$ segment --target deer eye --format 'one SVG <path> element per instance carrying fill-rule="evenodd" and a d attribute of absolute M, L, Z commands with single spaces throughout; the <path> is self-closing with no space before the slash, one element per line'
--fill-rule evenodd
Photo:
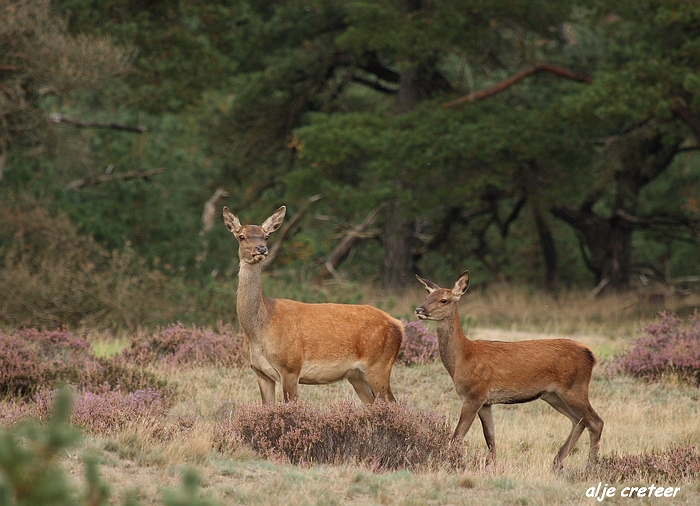
<path fill-rule="evenodd" d="M 264 237 L 264 238 L 266 242 L 269 238 L 269 234 L 266 234 Z"/>
<path fill-rule="evenodd" d="M 444 298 L 440 300 L 440 303 L 443 304 L 447 304 L 448 300 L 447 302 L 447 299 Z"/>
<path fill-rule="evenodd" d="M 245 240 L 245 236 L 243 235 L 239 235 L 238 238 L 240 241 L 244 241 Z"/>

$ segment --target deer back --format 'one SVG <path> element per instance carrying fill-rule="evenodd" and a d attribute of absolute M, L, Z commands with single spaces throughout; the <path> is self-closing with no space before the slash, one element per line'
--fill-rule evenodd
<path fill-rule="evenodd" d="M 351 358 L 365 362 L 381 361 L 398 352 L 403 336 L 403 326 L 399 320 L 376 308 L 366 305 L 353 305 L 326 303 L 320 304 L 310 304 L 284 299 L 271 299 L 270 312 L 271 316 L 263 337 L 268 343 L 271 352 L 283 353 L 289 355 L 292 349 L 305 360 L 315 361 L 320 360 L 330 361 Z"/>

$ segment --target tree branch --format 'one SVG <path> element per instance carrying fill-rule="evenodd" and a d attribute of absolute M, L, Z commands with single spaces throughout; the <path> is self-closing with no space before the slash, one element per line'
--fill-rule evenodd
<path fill-rule="evenodd" d="M 696 143 L 700 144 L 700 118 L 696 117 L 679 97 L 675 102 L 671 109 L 674 114 L 689 127 L 696 139 Z"/>
<path fill-rule="evenodd" d="M 67 188 L 77 191 L 87 186 L 94 186 L 108 181 L 115 180 L 144 179 L 148 179 L 152 176 L 165 172 L 165 169 L 161 168 L 150 171 L 135 171 L 113 174 L 112 173 L 88 178 L 74 180 L 67 184 Z"/>
<path fill-rule="evenodd" d="M 137 133 L 142 133 L 146 131 L 146 127 L 140 126 L 132 126 L 114 123 L 86 122 L 74 119 L 63 115 L 59 113 L 50 113 L 48 116 L 49 120 L 57 124 L 64 123 L 80 128 L 106 128 L 132 132 Z"/>
<path fill-rule="evenodd" d="M 283 241 L 288 237 L 293 234 L 302 218 L 306 215 L 307 207 L 304 207 L 293 217 L 281 231 L 267 256 L 261 263 L 261 268 L 264 269 L 276 258 L 281 248 Z"/>
<path fill-rule="evenodd" d="M 396 94 L 399 90 L 384 86 L 377 81 L 374 81 L 356 76 L 352 76 L 352 81 L 362 84 L 375 90 L 387 94 Z"/>
<path fill-rule="evenodd" d="M 648 217 L 635 216 L 620 209 L 616 209 L 614 214 L 625 221 L 632 226 L 645 229 L 651 229 L 657 227 L 661 229 L 665 229 L 669 227 L 685 228 L 689 230 L 692 235 L 700 235 L 698 228 L 700 225 L 700 219 L 693 218 L 689 216 L 668 214 L 667 215 L 647 216 Z"/>
<path fill-rule="evenodd" d="M 274 244 L 271 248 L 268 255 L 261 263 L 261 267 L 263 270 L 274 261 L 280 250 L 285 239 L 290 236 L 295 232 L 306 213 L 310 204 L 323 197 L 319 195 L 316 195 L 309 198 L 307 202 L 303 207 L 286 225 L 280 232 Z"/>
<path fill-rule="evenodd" d="M 539 63 L 534 66 L 524 70 L 497 84 L 485 90 L 474 92 L 445 103 L 441 106 L 445 108 L 451 107 L 466 102 L 484 99 L 503 91 L 524 79 L 539 72 L 548 72 L 558 76 L 580 82 L 590 83 L 593 79 L 589 76 L 576 73 L 565 68 L 556 65 L 543 63 Z"/>
<path fill-rule="evenodd" d="M 317 276 L 317 281 L 322 281 L 331 276 L 337 276 L 336 268 L 349 254 L 356 245 L 364 238 L 377 236 L 375 234 L 370 234 L 366 233 L 367 228 L 373 224 L 380 212 L 383 206 L 379 206 L 370 212 L 360 225 L 352 227 L 352 230 L 345 234 L 341 240 L 324 262 L 321 270 Z"/>
<path fill-rule="evenodd" d="M 376 53 L 368 51 L 362 55 L 364 60 L 358 63 L 358 67 L 382 80 L 397 84 L 399 83 L 400 74 L 383 65 L 380 61 Z"/>

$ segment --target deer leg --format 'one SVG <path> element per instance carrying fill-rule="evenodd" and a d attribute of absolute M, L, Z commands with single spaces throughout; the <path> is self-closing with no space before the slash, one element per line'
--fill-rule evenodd
<path fill-rule="evenodd" d="M 481 408 L 483 404 L 480 402 L 476 402 L 468 400 L 463 403 L 461 410 L 460 417 L 454 432 L 452 439 L 457 439 L 462 440 L 469 430 L 477 413 Z"/>
<path fill-rule="evenodd" d="M 297 392 L 299 375 L 298 373 L 283 372 L 282 377 L 283 398 L 284 402 L 288 402 L 296 400 L 297 396 Z"/>
<path fill-rule="evenodd" d="M 601 436 L 604 424 L 603 420 L 600 417 L 595 411 L 590 404 L 587 395 L 579 396 L 563 396 L 562 400 L 579 418 L 584 426 L 588 429 L 590 437 L 590 447 L 587 467 L 591 467 L 595 463 L 599 449 Z M 579 429 L 579 436 L 583 429 Z"/>
<path fill-rule="evenodd" d="M 275 403 L 275 389 L 276 385 L 275 381 L 266 376 L 256 372 L 258 384 L 262 399 L 262 403 L 264 404 L 272 402 Z"/>
<path fill-rule="evenodd" d="M 557 393 L 550 393 L 541 397 L 556 410 L 571 420 L 573 425 L 570 433 L 566 440 L 558 452 L 552 465 L 556 468 L 561 468 L 562 462 L 568 455 L 570 451 L 582 433 L 585 427 L 583 423 L 582 417 L 578 416 L 563 400 Z"/>
<path fill-rule="evenodd" d="M 570 451 L 578 440 L 585 428 L 588 428 L 591 439 L 588 464 L 589 466 L 596 460 L 603 426 L 603 421 L 592 408 L 586 397 L 580 401 L 573 397 L 562 398 L 562 396 L 556 393 L 551 393 L 541 398 L 547 402 L 558 411 L 568 417 L 572 422 L 573 426 L 570 434 L 564 444 L 560 449 L 553 463 L 555 468 L 560 468 L 563 460 L 567 457 Z"/>
<path fill-rule="evenodd" d="M 587 426 L 590 436 L 590 445 L 589 456 L 587 466 L 589 468 L 595 464 L 600 446 L 600 441 L 604 424 L 602 419 L 589 404 L 588 406 L 587 419 Z"/>
<path fill-rule="evenodd" d="M 363 403 L 368 404 L 373 402 L 375 398 L 375 395 L 370 385 L 366 379 L 363 373 L 357 370 L 350 371 L 346 377 Z"/>
<path fill-rule="evenodd" d="M 492 409 L 490 405 L 485 405 L 477 412 L 481 422 L 484 436 L 487 446 L 489 449 L 491 459 L 495 460 L 496 456 L 495 431 Z"/>
<path fill-rule="evenodd" d="M 377 398 L 382 398 L 392 402 L 396 402 L 390 387 L 390 382 L 391 366 L 388 370 L 384 370 L 384 368 L 378 369 L 380 368 L 371 369 L 365 373 L 366 380 L 373 392 L 373 396 Z"/>

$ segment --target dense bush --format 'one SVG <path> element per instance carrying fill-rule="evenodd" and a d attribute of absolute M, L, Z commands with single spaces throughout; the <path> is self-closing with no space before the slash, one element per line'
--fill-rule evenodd
<path fill-rule="evenodd" d="M 30 201 L 11 208 L 0 206 L 0 323 L 11 327 L 36 326 L 56 328 L 66 324 L 71 327 L 88 326 L 95 328 L 128 328 L 133 331 L 139 326 L 153 320 L 154 316 L 167 318 L 171 321 L 176 308 L 167 297 L 170 280 L 162 273 L 149 268 L 130 248 L 109 251 L 92 239 L 81 235 L 65 215 L 54 215 L 47 211 L 45 202 Z"/>
<path fill-rule="evenodd" d="M 294 464 L 363 464 L 376 471 L 403 469 L 461 468 L 463 464 L 464 444 L 450 441 L 451 432 L 446 419 L 427 412 L 419 412 L 401 404 L 381 401 L 365 406 L 359 406 L 351 402 L 341 402 L 322 409 L 302 401 L 292 403 L 244 405 L 216 425 L 214 439 L 217 449 L 224 452 L 236 450 L 242 445 L 248 446 L 261 457 L 290 462 Z"/>
<path fill-rule="evenodd" d="M 130 347 L 122 353 L 121 358 L 126 361 L 138 365 L 152 364 L 156 362 L 166 365 L 178 366 L 183 365 L 204 365 L 237 366 L 244 365 L 245 361 L 242 335 L 234 331 L 230 325 L 223 325 L 215 332 L 210 330 L 199 328 L 194 325 L 187 327 L 181 323 L 162 328 L 151 334 L 134 339 Z"/>
<path fill-rule="evenodd" d="M 170 401 L 161 393 L 153 388 L 131 392 L 124 392 L 117 390 L 96 393 L 84 390 L 75 395 L 74 405 L 70 417 L 70 423 L 94 433 L 106 435 L 117 432 L 136 420 L 147 418 L 163 418 L 167 413 Z M 0 415 L 0 425 L 10 426 L 29 418 L 45 422 L 50 419 L 51 410 L 56 401 L 57 390 L 41 389 L 31 400 L 24 399 L 9 401 Z"/>
<path fill-rule="evenodd" d="M 608 483 L 634 482 L 673 483 L 680 483 L 697 482 L 700 478 L 700 450 L 692 445 L 682 445 L 678 444 L 663 450 L 658 450 L 635 455 L 614 455 L 601 457 L 592 472 L 596 478 Z"/>
<path fill-rule="evenodd" d="M 413 322 L 402 321 L 405 331 L 405 337 L 397 358 L 398 363 L 406 365 L 433 363 L 438 357 L 439 351 L 437 337 L 435 333 L 429 330 L 421 320 Z"/>
<path fill-rule="evenodd" d="M 64 330 L 48 331 L 41 331 L 34 329 L 22 329 L 9 336 L 0 330 L 0 395 L 10 394 L 20 396 L 32 394 L 41 386 L 51 385 L 58 381 L 77 383 L 86 375 L 92 373 L 99 365 L 88 341 Z"/>
<path fill-rule="evenodd" d="M 674 374 L 695 384 L 700 386 L 700 322 L 696 311 L 693 316 L 689 318 L 687 326 L 675 313 L 661 312 L 657 322 L 642 329 L 645 336 L 637 340 L 632 348 L 626 352 L 614 358 L 612 365 L 612 371 L 626 373 L 636 377 L 651 380 L 655 380 L 669 374 Z"/>
<path fill-rule="evenodd" d="M 103 391 L 119 388 L 127 392 L 150 388 L 165 389 L 165 382 L 159 379 L 153 374 L 133 366 L 124 361 L 96 358 L 89 342 L 85 339 L 65 330 L 42 331 L 37 329 L 23 329 L 8 335 L 0 330 L 0 396 L 12 396 L 25 397 L 30 396 L 42 388 L 52 388 L 61 383 L 67 383 L 92 391 Z"/>

